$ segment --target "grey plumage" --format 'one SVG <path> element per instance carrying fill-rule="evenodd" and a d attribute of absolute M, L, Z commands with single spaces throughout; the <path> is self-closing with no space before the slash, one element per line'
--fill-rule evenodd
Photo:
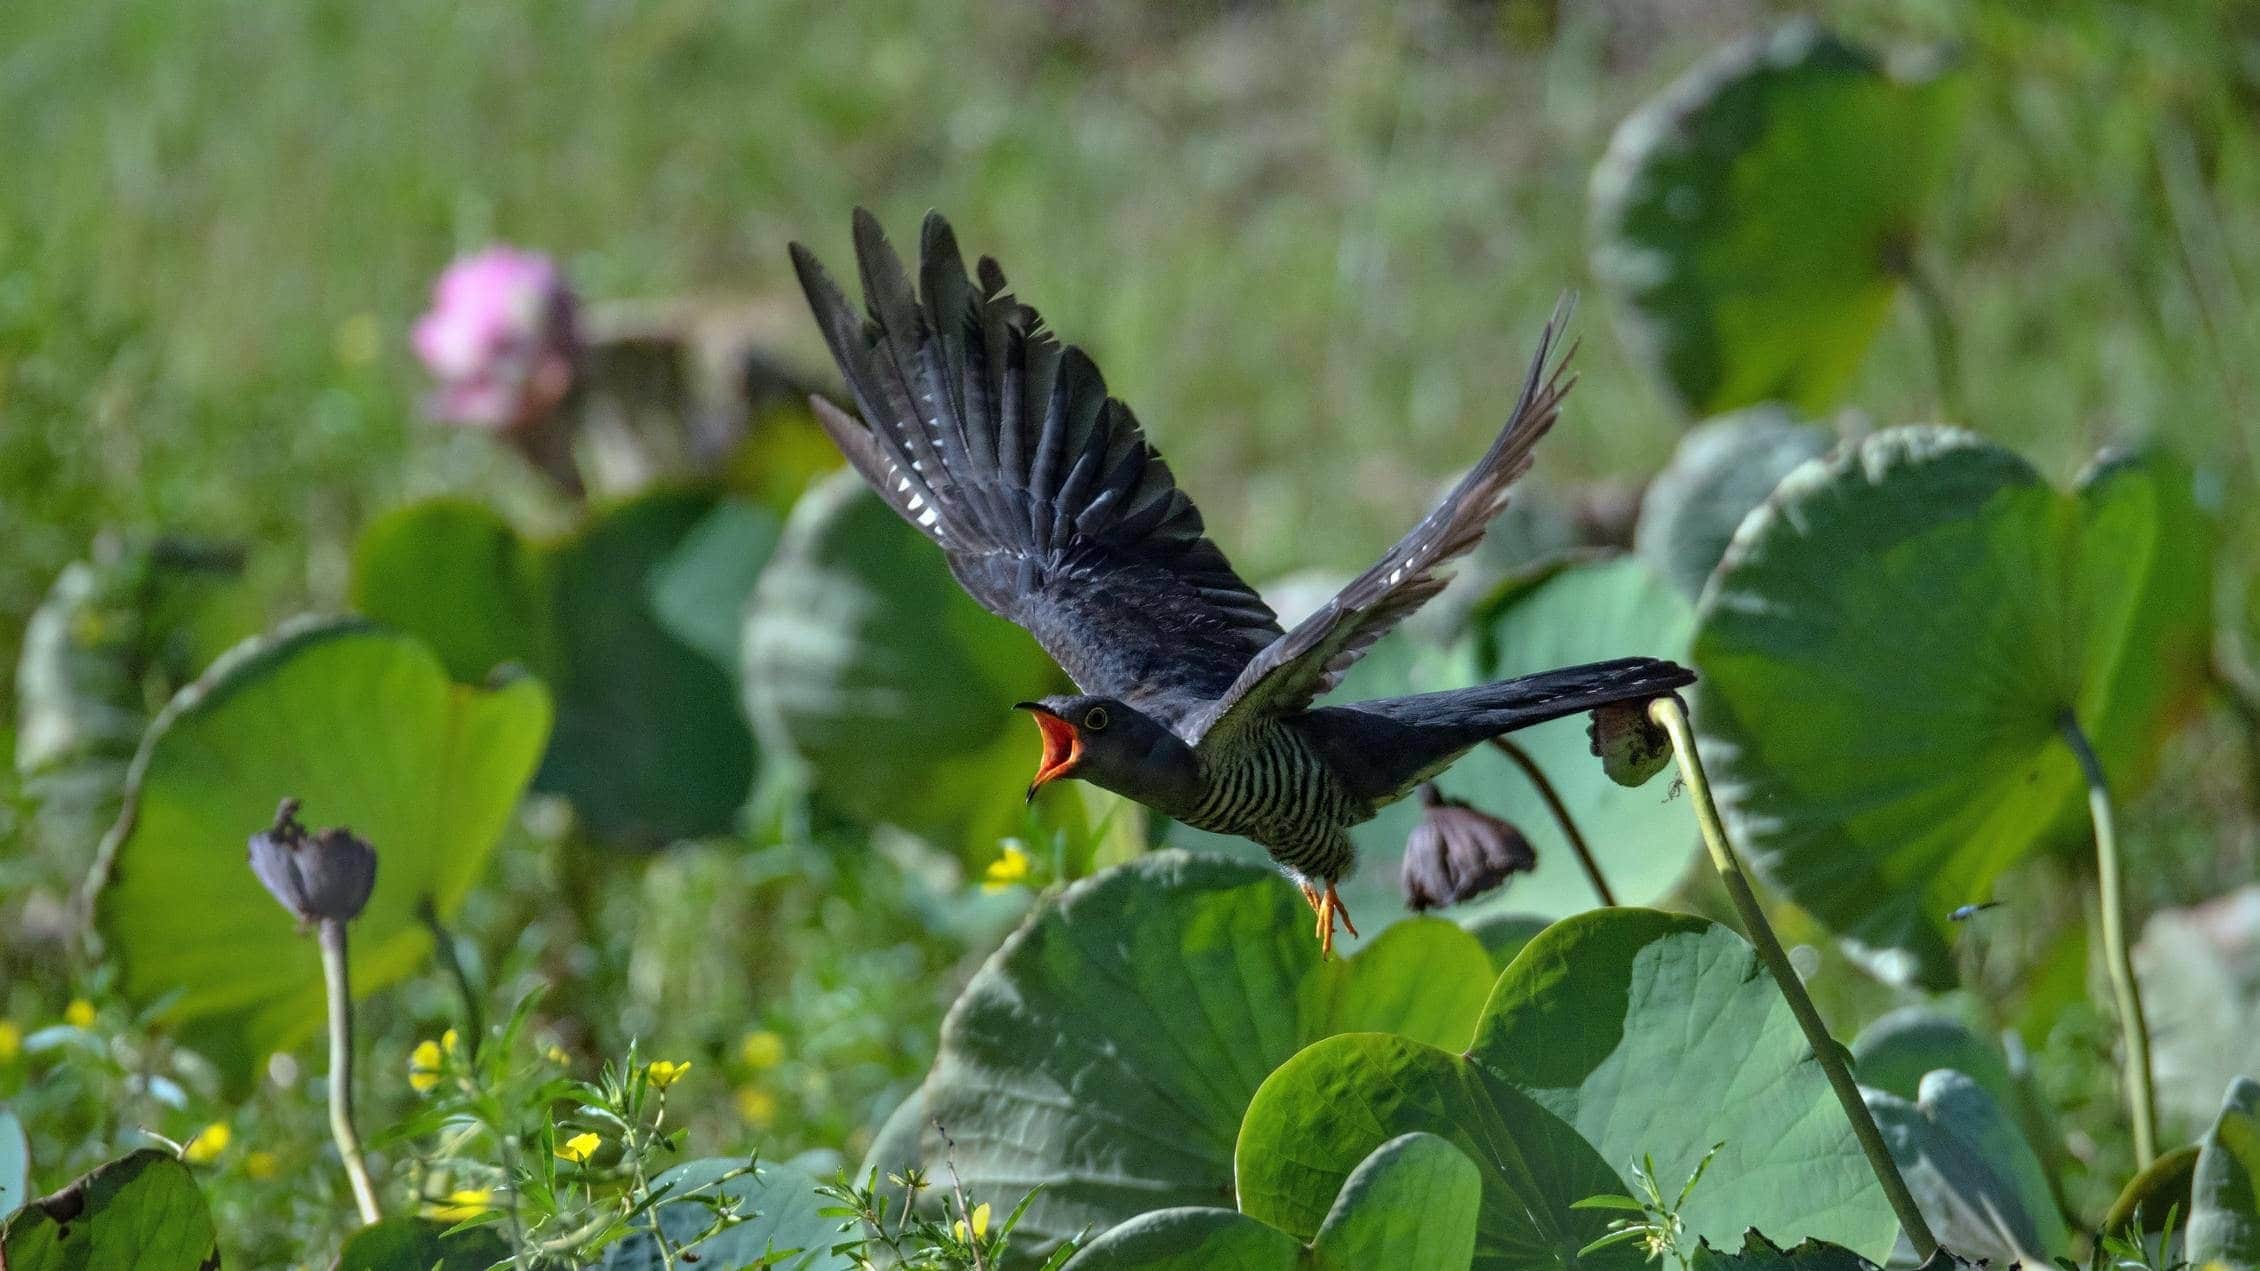
<path fill-rule="evenodd" d="M 1028 629 L 1083 691 L 1031 704 L 1044 727 L 1045 756 L 1038 782 L 1072 774 L 1138 799 L 1181 821 L 1257 840 L 1306 888 L 1328 944 L 1339 903 L 1332 886 L 1353 864 L 1348 831 L 1488 737 L 1612 702 L 1647 699 L 1693 682 L 1685 668 L 1653 659 L 1624 659 L 1450 692 L 1310 709 L 1374 643 L 1444 586 L 1440 568 L 1479 541 L 1574 382 L 1556 351 L 1569 303 L 1546 325 L 1522 391 L 1496 441 L 1449 495 L 1380 561 L 1289 632 L 1231 567 L 1127 406 L 1109 396 L 1098 370 L 1077 347 L 1062 348 L 986 257 L 973 284 L 947 223 L 930 213 L 923 227 L 918 291 L 872 216 L 858 210 L 853 233 L 868 312 L 859 314 L 812 255 L 795 243 L 792 261 L 861 418 L 816 400 L 818 418 L 857 469 L 898 512 L 941 547 L 956 578 L 986 607 Z"/>

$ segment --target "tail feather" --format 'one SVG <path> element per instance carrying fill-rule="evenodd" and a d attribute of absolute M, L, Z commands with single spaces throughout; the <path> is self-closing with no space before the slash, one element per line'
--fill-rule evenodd
<path fill-rule="evenodd" d="M 1298 721 L 1338 774 L 1344 775 L 1355 792 L 1377 808 L 1400 798 L 1480 743 L 1510 732 L 1619 702 L 1640 701 L 1669 694 L 1696 681 L 1693 671 L 1665 659 L 1631 657 L 1580 665 L 1467 688 L 1362 702 L 1308 712 Z"/>

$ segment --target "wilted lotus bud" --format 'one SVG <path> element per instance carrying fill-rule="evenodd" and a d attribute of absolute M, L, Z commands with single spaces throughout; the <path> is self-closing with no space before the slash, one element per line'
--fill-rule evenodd
<path fill-rule="evenodd" d="M 1408 837 L 1401 868 L 1401 883 L 1408 907 L 1416 912 L 1463 901 L 1493 889 L 1515 874 L 1536 868 L 1535 852 L 1523 834 L 1509 823 L 1442 794 L 1432 782 L 1421 786 L 1422 820 Z"/>
<path fill-rule="evenodd" d="M 1588 729 L 1591 753 L 1600 758 L 1608 776 L 1620 786 L 1637 787 L 1645 783 L 1671 761 L 1671 744 L 1667 732 L 1650 718 L 1644 702 L 1620 702 L 1593 710 Z"/>
<path fill-rule="evenodd" d="M 571 389 L 579 353 L 577 301 L 554 262 L 544 254 L 496 247 L 455 260 L 441 275 L 434 287 L 432 308 L 415 323 L 411 340 L 416 353 L 440 385 L 428 408 L 439 420 L 507 432 L 527 428 L 549 418 Z"/>
<path fill-rule="evenodd" d="M 298 800 L 286 798 L 278 809 L 275 823 L 267 830 L 249 837 L 249 859 L 252 870 L 269 892 L 305 925 L 325 919 L 349 921 L 359 915 L 372 892 L 376 869 L 376 853 L 371 846 L 343 828 L 331 828 L 310 835 L 297 821 Z"/>

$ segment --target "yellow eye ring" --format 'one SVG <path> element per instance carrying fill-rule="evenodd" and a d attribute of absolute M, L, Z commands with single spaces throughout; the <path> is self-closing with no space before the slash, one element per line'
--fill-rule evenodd
<path fill-rule="evenodd" d="M 1093 706 L 1085 714 L 1083 724 L 1086 729 L 1094 731 L 1104 730 L 1110 721 L 1108 713 L 1103 706 Z"/>

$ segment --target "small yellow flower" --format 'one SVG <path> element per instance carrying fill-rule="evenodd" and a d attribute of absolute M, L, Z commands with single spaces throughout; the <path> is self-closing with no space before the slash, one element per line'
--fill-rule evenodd
<path fill-rule="evenodd" d="M 740 1061 L 745 1067 L 757 1071 L 763 1071 L 776 1067 L 784 1059 L 785 1045 L 780 1035 L 770 1030 L 758 1030 L 747 1033 L 742 1039 L 739 1050 Z"/>
<path fill-rule="evenodd" d="M 454 1189 L 441 1201 L 427 1203 L 424 1213 L 431 1218 L 448 1222 L 460 1222 L 479 1217 L 492 1210 L 492 1191 L 486 1188 Z"/>
<path fill-rule="evenodd" d="M 756 1129 L 768 1129 L 774 1124 L 778 1109 L 778 1103 L 774 1094 L 758 1087 L 749 1085 L 737 1089 L 734 1098 L 735 1106 L 741 1117 L 748 1125 Z"/>
<path fill-rule="evenodd" d="M 444 1031 L 440 1039 L 440 1046 L 445 1055 L 452 1056 L 458 1053 L 459 1041 L 459 1036 L 456 1028 L 450 1027 Z"/>
<path fill-rule="evenodd" d="M 991 1203 L 984 1202 L 975 1207 L 972 1215 L 970 1240 L 984 1239 L 988 1231 L 992 1214 Z M 965 1220 L 961 1219 L 954 1224 L 954 1232 L 961 1242 L 969 1241 L 968 1226 Z"/>
<path fill-rule="evenodd" d="M 417 1093 L 428 1093 L 437 1087 L 441 1080 L 444 1058 L 440 1044 L 427 1039 L 417 1044 L 410 1057 L 408 1082 Z"/>
<path fill-rule="evenodd" d="M 340 362 L 349 367 L 358 367 L 373 361 L 382 349 L 382 332 L 375 314 L 361 313 L 349 317 L 339 323 L 334 336 L 335 353 Z"/>
<path fill-rule="evenodd" d="M 256 1181 L 266 1181 L 276 1177 L 280 1170 L 279 1158 L 274 1152 L 262 1149 L 253 1151 L 247 1154 L 244 1163 L 245 1175 Z"/>
<path fill-rule="evenodd" d="M 688 1061 L 676 1062 L 663 1060 L 650 1063 L 646 1070 L 647 1079 L 652 1087 L 663 1091 L 671 1086 L 690 1070 L 692 1064 Z"/>
<path fill-rule="evenodd" d="M 583 1132 L 568 1139 L 555 1149 L 556 1156 L 571 1163 L 586 1163 L 602 1144 L 600 1136 L 592 1132 Z"/>
<path fill-rule="evenodd" d="M 544 1050 L 544 1057 L 551 1063 L 560 1067 L 571 1067 L 571 1056 L 560 1046 L 552 1042 Z"/>
<path fill-rule="evenodd" d="M 19 1025 L 9 1020 L 0 1020 L 0 1064 L 11 1063 L 21 1054 L 23 1033 Z"/>
<path fill-rule="evenodd" d="M 231 1128 L 225 1122 L 214 1122 L 201 1129 L 183 1145 L 182 1157 L 187 1163 L 199 1165 L 211 1163 L 226 1149 L 232 1138 Z"/>
<path fill-rule="evenodd" d="M 87 999 L 79 998 L 71 1001 L 65 1009 L 64 1019 L 70 1026 L 83 1030 L 92 1028 L 96 1020 L 96 1012 L 94 1007 Z"/>
<path fill-rule="evenodd" d="M 1031 871 L 1032 861 L 1027 852 L 1017 844 L 1007 842 L 999 858 L 988 866 L 985 872 L 982 890 L 987 893 L 999 893 L 1027 879 Z"/>

